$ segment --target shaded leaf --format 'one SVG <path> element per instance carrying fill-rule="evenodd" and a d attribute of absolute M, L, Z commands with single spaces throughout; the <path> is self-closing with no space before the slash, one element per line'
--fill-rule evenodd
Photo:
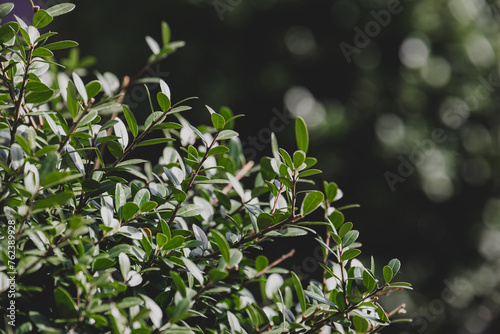
<path fill-rule="evenodd" d="M 72 298 L 68 291 L 61 287 L 57 287 L 54 292 L 54 297 L 55 303 L 60 315 L 64 318 L 73 318 L 77 317 L 77 308 L 76 304 Z"/>
<path fill-rule="evenodd" d="M 138 127 L 137 122 L 134 115 L 127 105 L 123 105 L 123 112 L 125 116 L 127 123 L 131 132 L 135 139 L 136 136 L 137 138 L 138 131 Z"/>
<path fill-rule="evenodd" d="M 305 312 L 307 307 L 306 302 L 304 291 L 302 287 L 302 284 L 300 279 L 295 272 L 291 271 L 293 282 L 300 305 L 303 313 Z"/>

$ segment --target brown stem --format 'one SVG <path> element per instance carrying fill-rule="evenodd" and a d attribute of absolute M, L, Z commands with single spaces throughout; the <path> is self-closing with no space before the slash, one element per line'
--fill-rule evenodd
<path fill-rule="evenodd" d="M 274 214 L 275 210 L 276 210 L 278 201 L 282 191 L 284 187 L 284 185 L 282 182 L 277 196 L 276 197 L 271 213 L 271 215 Z"/>
<path fill-rule="evenodd" d="M 20 114 L 24 100 L 26 86 L 29 80 L 29 71 L 32 61 L 32 54 L 35 46 L 30 46 L 27 56 L 26 62 L 26 66 L 24 75 L 20 90 L 19 97 L 15 102 L 15 108 L 16 114 L 15 118 L 11 132 L 11 146 L 15 141 L 15 136 L 18 126 L 18 122 L 20 118 Z"/>
<path fill-rule="evenodd" d="M 289 217 L 282 221 L 274 225 L 272 225 L 265 229 L 246 237 L 242 239 L 238 242 L 233 245 L 234 249 L 248 242 L 250 242 L 262 236 L 267 233 L 281 228 L 287 224 L 292 224 L 297 222 L 301 220 L 304 216 L 300 214 L 294 217 Z M 212 258 L 220 253 L 218 250 L 203 256 L 198 259 Z"/>
<path fill-rule="evenodd" d="M 82 112 L 79 117 L 75 120 L 72 126 L 69 130 L 67 135 L 65 138 L 60 144 L 58 149 L 58 153 L 61 153 L 64 148 L 69 141 L 70 139 L 70 135 L 77 129 L 78 125 L 86 114 L 88 113 L 93 102 L 89 101 L 89 103 L 85 105 L 85 106 Z"/>
<path fill-rule="evenodd" d="M 294 217 L 295 217 L 296 196 L 296 192 L 297 174 L 297 170 L 295 169 L 293 173 L 293 180 L 292 199 L 291 216 Z"/>
<path fill-rule="evenodd" d="M 268 271 L 274 267 L 278 265 L 285 260 L 293 256 L 295 252 L 295 249 L 292 249 L 291 251 L 286 254 L 282 255 L 281 257 L 274 261 L 257 274 L 252 278 L 246 281 L 241 285 L 245 286 L 252 281 L 255 280 L 266 273 Z"/>
<path fill-rule="evenodd" d="M 250 170 L 254 165 L 254 161 L 250 161 L 246 163 L 237 174 L 235 177 L 238 181 L 242 179 Z M 233 184 L 229 183 L 223 188 L 222 192 L 225 194 L 226 194 L 232 189 L 232 185 Z M 218 201 L 217 197 L 212 203 L 212 205 L 216 205 Z"/>

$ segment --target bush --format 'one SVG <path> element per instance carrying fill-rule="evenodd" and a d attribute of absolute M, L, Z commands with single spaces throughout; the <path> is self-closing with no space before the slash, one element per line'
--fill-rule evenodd
<path fill-rule="evenodd" d="M 376 332 L 391 322 L 391 318 L 404 310 L 404 305 L 387 314 L 378 302 L 379 297 L 396 290 L 412 288 L 408 283 L 392 283 L 401 263 L 395 258 L 381 270 L 384 280 L 376 279 L 374 259 L 367 268 L 356 257 L 360 256 L 358 233 L 350 222 L 345 222 L 343 211 L 353 206 L 334 208 L 330 205 L 343 195 L 335 183 L 323 182 L 322 192 L 316 189 L 310 177 L 322 172 L 313 168 L 317 160 L 307 155 L 309 143 L 307 127 L 300 117 L 295 122 L 297 149 L 292 155 L 279 147 L 276 137 L 272 136 L 272 157 L 263 157 L 257 165 L 245 159 L 233 125 L 237 117 L 225 106 L 217 112 L 207 106 L 213 124 L 193 127 L 183 116 L 191 97 L 173 104 L 168 84 L 157 78 L 126 78 L 120 86 L 115 75 L 96 73 L 97 80 L 84 83 L 75 53 L 65 67 L 55 62 L 52 51 L 78 46 L 74 41 L 54 41 L 54 32 L 40 33 L 55 17 L 73 10 L 75 5 L 62 3 L 45 10 L 36 8 L 31 27 L 20 19 L 1 25 L 0 162 L 2 218 L 5 222 L 2 229 L 0 286 L 4 333 L 122 333 L 248 333 L 266 331 L 273 333 L 315 333 L 326 327 L 337 333 L 357 333 Z M 309 233 L 314 234 L 324 257 L 322 282 L 312 281 L 305 287 L 297 274 L 279 266 L 293 251 L 270 263 L 264 255 L 252 256 L 274 238 L 288 237 L 297 238 Z M 151 113 L 141 126 L 125 102 L 131 88 L 141 83 L 156 84 L 160 89 L 154 102 L 146 85 Z M 150 37 L 145 38 L 153 53 L 142 73 L 183 46 L 183 42 L 171 42 L 169 25 L 162 23 L 162 46 Z M 153 145 L 164 146 L 159 160 L 131 158 L 140 148 Z M 324 213 L 324 221 L 309 221 L 308 216 L 320 208 Z M 10 12 L 14 4 L 0 4 L 1 18 Z M 247 190 L 242 183 L 254 185 Z"/>

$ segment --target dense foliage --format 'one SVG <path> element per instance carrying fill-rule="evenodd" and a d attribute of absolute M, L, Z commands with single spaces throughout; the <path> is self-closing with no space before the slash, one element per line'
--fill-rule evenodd
<path fill-rule="evenodd" d="M 132 78 L 125 78 L 122 83 L 112 73 L 96 74 L 97 80 L 84 82 L 77 69 L 70 72 L 55 60 L 53 51 L 78 46 L 76 42 L 56 39 L 55 32 L 40 32 L 57 17 L 73 10 L 75 5 L 62 3 L 45 10 L 37 8 L 30 26 L 19 18 L 0 26 L 0 146 L 0 161 L 2 221 L 0 291 L 0 306 L 4 315 L 1 333 L 108 333 L 217 333 L 286 332 L 293 333 L 318 332 L 326 328 L 334 333 L 377 333 L 405 309 L 403 305 L 387 313 L 378 302 L 379 297 L 411 286 L 407 283 L 392 281 L 402 265 L 396 258 L 376 272 L 374 259 L 366 267 L 357 258 L 360 254 L 359 232 L 344 217 L 343 211 L 353 206 L 332 207 L 343 195 L 335 183 L 324 182 L 319 189 L 311 178 L 322 171 L 312 168 L 318 160 L 308 155 L 309 135 L 304 119 L 298 117 L 295 124 L 297 150 L 290 154 L 278 146 L 277 138 L 272 134 L 272 157 L 262 157 L 258 164 L 246 160 L 234 124 L 238 116 L 225 106 L 217 112 L 207 106 L 212 123 L 208 126 L 192 125 L 185 117 L 190 97 L 173 104 L 169 86 L 159 78 L 141 78 L 148 69 L 185 44 L 171 40 L 169 25 L 162 23 L 162 44 L 146 36 L 152 54 L 144 69 Z M 322 257 L 319 263 L 324 271 L 323 280 L 304 284 L 298 274 L 278 266 L 294 252 L 284 254 L 271 264 L 265 255 L 254 256 L 273 239 L 285 237 L 298 238 L 309 233 L 315 234 Z M 144 124 L 139 124 L 126 99 L 130 89 L 144 83 L 151 111 Z M 131 157 L 145 146 L 164 145 L 159 161 Z M 12 10 L 13 3 L 0 4 L 0 19 Z M 324 212 L 322 221 L 312 221 L 307 218 L 317 209 Z M 161 88 L 154 100 L 151 96 L 150 87 Z"/>

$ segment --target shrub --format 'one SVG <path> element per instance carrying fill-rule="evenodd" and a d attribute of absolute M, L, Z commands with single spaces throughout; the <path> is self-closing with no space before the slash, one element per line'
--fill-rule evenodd
<path fill-rule="evenodd" d="M 276 137 L 272 135 L 272 157 L 263 157 L 258 165 L 246 160 L 233 125 L 238 116 L 225 107 L 216 112 L 207 106 L 212 122 L 209 126 L 191 125 L 184 117 L 191 97 L 173 104 L 169 85 L 157 78 L 123 80 L 121 87 L 114 75 L 96 73 L 97 79 L 85 84 L 73 62 L 65 61 L 66 68 L 55 62 L 53 51 L 78 46 L 74 41 L 55 41 L 55 32 L 39 32 L 56 17 L 74 9 L 74 4 L 62 3 L 45 10 L 37 9 L 30 27 L 19 18 L 0 26 L 0 113 L 0 162 L 2 218 L 1 258 L 0 297 L 5 333 L 78 333 L 248 333 L 266 331 L 273 333 L 315 333 L 328 326 L 335 332 L 376 332 L 391 322 L 390 318 L 404 310 L 403 306 L 387 314 L 378 302 L 378 297 L 400 289 L 411 289 L 409 284 L 391 282 L 401 267 L 396 258 L 382 269 L 383 280 L 376 279 L 374 259 L 367 268 L 356 258 L 360 254 L 357 231 L 344 218 L 343 211 L 351 206 L 334 208 L 330 205 L 343 195 L 335 183 L 324 182 L 320 192 L 310 178 L 322 171 L 312 168 L 318 160 L 307 155 L 309 143 L 307 127 L 300 117 L 295 122 L 297 150 L 291 154 L 279 147 Z M 305 287 L 297 274 L 279 266 L 293 251 L 270 263 L 264 254 L 251 258 L 274 238 L 289 237 L 298 238 L 308 233 L 314 234 L 322 252 L 323 281 L 310 281 Z M 161 89 L 154 102 L 146 85 L 151 111 L 144 124 L 138 124 L 133 111 L 124 103 L 130 88 L 143 82 L 157 84 Z M 171 42 L 168 24 L 162 23 L 162 45 L 147 37 L 152 53 L 145 70 L 183 46 L 183 42 Z M 131 153 L 151 145 L 164 146 L 159 160 L 131 158 Z M 324 211 L 324 221 L 311 221 L 307 218 L 316 210 Z M 0 4 L 1 18 L 13 9 L 13 3 Z M 243 184 L 253 184 L 247 190 Z"/>

